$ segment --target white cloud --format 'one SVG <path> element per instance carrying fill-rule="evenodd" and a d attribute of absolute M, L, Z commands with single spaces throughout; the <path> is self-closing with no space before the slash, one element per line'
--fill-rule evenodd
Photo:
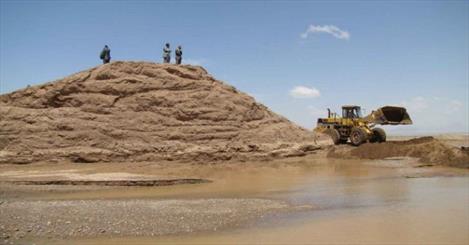
<path fill-rule="evenodd" d="M 432 111 L 432 112 L 436 110 L 440 112 L 438 113 L 449 114 L 453 113 L 463 110 L 464 104 L 457 100 L 441 97 L 435 97 L 427 98 L 419 96 L 401 102 L 399 105 L 407 108 L 407 110 L 413 113 L 426 113 Z"/>
<path fill-rule="evenodd" d="M 428 97 L 418 96 L 405 100 L 398 104 L 401 106 L 406 107 L 409 114 L 413 122 L 413 126 L 392 127 L 391 132 L 402 132 L 408 134 L 431 133 L 460 132 L 465 132 L 469 126 L 467 105 L 456 99 L 444 97 Z"/>
<path fill-rule="evenodd" d="M 446 108 L 445 113 L 449 115 L 453 114 L 454 113 L 459 113 L 463 109 L 464 105 L 463 103 L 457 100 L 450 100 L 450 101 L 446 103 Z"/>
<path fill-rule="evenodd" d="M 320 96 L 320 92 L 318 89 L 311 87 L 301 86 L 297 86 L 292 89 L 291 89 L 289 93 L 290 95 L 291 96 L 295 98 L 313 98 L 318 97 Z"/>
<path fill-rule="evenodd" d="M 301 38 L 306 39 L 310 34 L 319 33 L 326 33 L 331 35 L 335 37 L 335 38 L 347 40 L 350 39 L 350 33 L 346 31 L 342 30 L 336 26 L 332 25 L 322 25 L 324 26 L 316 25 L 310 25 L 305 32 L 300 34 Z"/>
<path fill-rule="evenodd" d="M 458 109 L 462 107 L 463 105 L 463 103 L 457 100 L 451 100 L 450 103 L 450 105 Z"/>
<path fill-rule="evenodd" d="M 419 112 L 424 110 L 428 108 L 429 101 L 423 97 L 419 96 L 417 97 L 412 98 L 409 100 L 403 101 L 399 104 L 404 107 L 405 107 L 411 112 Z"/>

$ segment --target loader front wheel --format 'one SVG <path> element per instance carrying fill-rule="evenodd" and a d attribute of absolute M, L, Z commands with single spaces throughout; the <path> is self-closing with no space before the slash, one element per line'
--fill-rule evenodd
<path fill-rule="evenodd" d="M 379 142 L 377 143 L 385 142 L 386 140 L 386 135 L 385 131 L 381 128 L 373 128 L 372 133 L 373 131 L 373 135 L 371 140 L 369 141 L 372 142 Z"/>
<path fill-rule="evenodd" d="M 338 131 L 338 130 L 331 128 L 329 129 L 325 132 L 325 133 L 330 136 L 334 144 L 336 145 L 340 144 L 340 135 Z"/>
<path fill-rule="evenodd" d="M 350 136 L 350 138 L 352 145 L 357 146 L 358 146 L 366 141 L 366 137 L 367 138 L 365 130 L 361 128 L 357 127 L 356 127 L 352 129 Z"/>

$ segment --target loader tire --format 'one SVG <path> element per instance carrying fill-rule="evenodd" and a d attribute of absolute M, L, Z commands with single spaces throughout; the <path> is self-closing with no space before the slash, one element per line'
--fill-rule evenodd
<path fill-rule="evenodd" d="M 334 144 L 336 145 L 340 144 L 340 135 L 338 131 L 338 130 L 330 128 L 331 129 L 328 129 L 325 133 L 330 136 Z"/>
<path fill-rule="evenodd" d="M 355 127 L 351 129 L 350 140 L 353 146 L 358 146 L 366 141 L 367 137 L 367 135 L 364 129 L 357 127 Z"/>
<path fill-rule="evenodd" d="M 386 135 L 385 131 L 381 128 L 373 128 L 372 132 L 373 132 L 372 138 L 371 138 L 370 142 L 375 143 L 375 142 L 379 143 L 387 141 L 386 140 Z"/>

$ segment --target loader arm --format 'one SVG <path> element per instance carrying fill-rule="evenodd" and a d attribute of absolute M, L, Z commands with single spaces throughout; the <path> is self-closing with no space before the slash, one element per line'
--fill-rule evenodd
<path fill-rule="evenodd" d="M 374 111 L 364 118 L 366 122 L 371 124 L 390 125 L 410 125 L 413 123 L 407 111 L 404 107 L 388 106 L 384 106 Z"/>

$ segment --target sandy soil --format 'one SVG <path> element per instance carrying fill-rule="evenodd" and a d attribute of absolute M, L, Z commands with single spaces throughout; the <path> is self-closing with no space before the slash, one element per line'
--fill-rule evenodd
<path fill-rule="evenodd" d="M 386 158 L 381 160 L 345 159 L 327 158 L 330 148 L 309 156 L 274 161 L 209 164 L 204 165 L 168 162 L 152 163 L 103 163 L 81 164 L 72 163 L 58 164 L 44 163 L 29 165 L 0 165 L 0 233 L 2 241 L 7 244 L 28 241 L 38 242 L 66 241 L 56 239 L 66 239 L 128 237 L 155 237 L 172 234 L 196 234 L 209 232 L 228 231 L 248 226 L 256 227 L 256 222 L 274 217 L 324 208 L 321 202 L 316 201 L 299 203 L 290 198 L 284 198 L 297 187 L 316 180 L 333 181 L 344 176 L 376 180 L 380 183 L 390 179 L 409 179 L 427 177 L 446 177 L 469 176 L 469 170 L 441 167 L 422 167 L 420 159 L 409 157 Z M 116 181 L 121 180 L 134 181 L 180 179 L 184 178 L 205 179 L 212 182 L 199 184 L 162 187 L 125 187 L 90 185 L 86 186 L 62 185 L 19 185 L 10 181 L 49 181 L 56 180 L 79 181 Z M 328 206 L 336 201 L 328 201 Z M 134 243 L 140 240 L 129 240 Z"/>
<path fill-rule="evenodd" d="M 3 231 L 3 239 L 14 238 L 21 238 L 25 236 L 62 238 L 84 237 L 92 237 L 100 234 L 126 236 L 153 236 L 211 230 L 215 231 L 222 228 L 233 227 L 272 212 L 280 213 L 289 206 L 281 201 L 248 198 L 236 199 L 211 199 L 177 200 L 145 200 L 141 199 L 133 200 L 71 200 L 9 201 L 3 202 L 0 211 L 1 220 L 0 224 Z"/>
<path fill-rule="evenodd" d="M 418 158 L 422 164 L 421 166 L 443 165 L 464 168 L 469 168 L 469 148 L 467 148 L 467 134 L 463 137 L 452 137 L 448 136 L 435 138 L 430 136 L 395 140 L 382 143 L 366 143 L 357 147 L 341 146 L 337 146 L 330 149 L 328 153 L 328 157 L 342 158 L 346 159 L 350 158 L 367 159 L 384 159 L 392 157 L 409 157 Z"/>
<path fill-rule="evenodd" d="M 7 94 L 0 95 L 0 163 L 28 164 L 42 161 L 87 163 L 96 162 L 137 162 L 162 161 L 209 162 L 256 160 L 306 155 L 317 149 L 312 132 L 298 126 L 281 116 L 273 112 L 250 96 L 223 82 L 215 79 L 203 68 L 198 66 L 162 64 L 143 62 L 126 62 L 118 61 L 92 68 L 43 85 L 30 87 Z"/>

